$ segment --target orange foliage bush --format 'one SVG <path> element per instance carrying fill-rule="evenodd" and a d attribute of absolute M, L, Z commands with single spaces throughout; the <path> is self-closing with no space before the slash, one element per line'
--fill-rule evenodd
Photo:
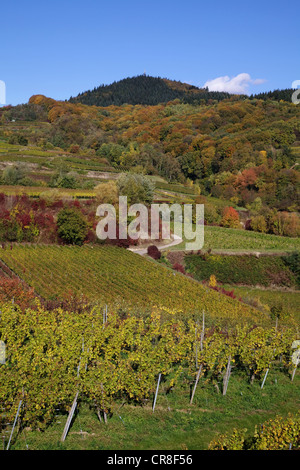
<path fill-rule="evenodd" d="M 233 207 L 225 207 L 223 213 L 222 219 L 221 220 L 221 224 L 223 227 L 232 228 L 240 228 L 239 214 L 238 213 Z"/>

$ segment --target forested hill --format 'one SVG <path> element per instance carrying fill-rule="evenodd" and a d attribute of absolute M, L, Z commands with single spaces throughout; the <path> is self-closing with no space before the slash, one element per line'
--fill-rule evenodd
<path fill-rule="evenodd" d="M 102 85 L 91 90 L 81 93 L 76 97 L 71 97 L 69 101 L 72 103 L 79 103 L 104 107 L 112 105 L 119 106 L 123 104 L 139 105 L 155 105 L 179 99 L 186 103 L 199 104 L 204 101 L 214 100 L 219 101 L 230 98 L 233 95 L 223 92 L 211 92 L 206 88 L 198 88 L 192 85 L 162 78 L 143 75 L 130 78 L 126 78 L 108 85 Z"/>
<path fill-rule="evenodd" d="M 245 208 L 257 201 L 265 207 L 292 212 L 299 211 L 300 106 L 289 102 L 266 99 L 236 99 L 232 97 L 219 101 L 205 102 L 198 105 L 184 103 L 178 99 L 153 106 L 124 104 L 120 106 L 100 107 L 65 101 L 58 101 L 42 95 L 33 95 L 27 104 L 0 108 L 0 141 L 4 147 L 0 155 L 4 167 L 10 160 L 24 164 L 27 150 L 33 147 L 37 151 L 51 150 L 51 160 L 46 162 L 51 167 L 53 159 L 64 151 L 69 158 L 74 157 L 78 169 L 86 168 L 92 170 L 99 164 L 116 172 L 132 171 L 163 178 L 169 182 L 196 186 L 198 194 L 226 200 Z M 40 159 L 36 160 L 35 154 L 29 153 L 31 163 L 43 165 Z M 20 149 L 21 159 L 16 152 L 20 146 L 29 147 Z"/>
<path fill-rule="evenodd" d="M 276 90 L 267 92 L 263 92 L 255 95 L 252 95 L 248 98 L 253 99 L 269 100 L 278 101 L 282 101 L 291 102 L 292 95 L 295 90 L 293 89 L 284 89 L 282 90 L 278 89 Z"/>
<path fill-rule="evenodd" d="M 86 91 L 70 98 L 68 102 L 105 107 L 113 105 L 120 106 L 124 104 L 137 105 L 156 105 L 162 103 L 166 103 L 178 99 L 184 103 L 197 105 L 205 103 L 218 102 L 230 98 L 234 100 L 255 99 L 291 102 L 293 89 L 276 90 L 257 94 L 249 97 L 245 95 L 235 95 L 224 92 L 210 91 L 206 88 L 199 88 L 189 84 L 163 78 L 144 75 L 137 76 L 116 81 L 109 85 L 102 85 L 91 90 Z"/>

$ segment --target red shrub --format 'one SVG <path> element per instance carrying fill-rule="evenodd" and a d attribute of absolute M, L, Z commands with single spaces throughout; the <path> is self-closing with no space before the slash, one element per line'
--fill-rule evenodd
<path fill-rule="evenodd" d="M 17 304 L 23 309 L 28 308 L 33 306 L 36 296 L 33 289 L 29 288 L 25 283 L 20 280 L 16 278 L 11 279 L 11 278 L 0 277 L 0 303 L 13 302 Z"/>
<path fill-rule="evenodd" d="M 173 265 L 173 269 L 177 271 L 183 273 L 181 274 L 186 274 L 185 271 L 185 269 L 183 265 L 179 263 L 176 263 Z"/>
<path fill-rule="evenodd" d="M 63 208 L 64 205 L 62 200 L 57 200 L 59 201 L 54 201 L 51 205 L 51 206 L 53 209 L 58 208 L 58 209 Z"/>
<path fill-rule="evenodd" d="M 97 241 L 97 237 L 95 232 L 93 230 L 89 230 L 86 237 L 84 242 L 85 244 L 88 243 L 95 243 Z"/>
<path fill-rule="evenodd" d="M 21 223 L 22 227 L 24 227 L 29 226 L 31 222 L 31 218 L 29 213 L 19 213 L 17 217 L 18 221 Z"/>
<path fill-rule="evenodd" d="M 76 199 L 73 201 L 73 206 L 77 208 L 80 208 L 81 206 L 80 202 Z"/>
<path fill-rule="evenodd" d="M 31 204 L 31 208 L 35 211 L 39 210 L 44 210 L 46 207 L 46 201 L 43 199 L 35 199 Z"/>
<path fill-rule="evenodd" d="M 4 220 L 9 220 L 10 216 L 10 215 L 9 211 L 1 207 L 0 210 L 0 218 L 1 220 L 6 219 Z"/>
<path fill-rule="evenodd" d="M 234 294 L 234 290 L 230 291 L 225 290 L 223 287 L 215 286 L 209 286 L 210 288 L 227 296 L 233 298 L 231 299 L 236 299 L 236 295 Z"/>
<path fill-rule="evenodd" d="M 110 245 L 118 246 L 124 248 L 128 248 L 131 246 L 135 246 L 138 244 L 138 240 L 134 240 L 129 237 L 128 237 L 125 239 L 123 239 L 119 238 L 119 227 L 117 224 L 116 229 L 116 239 L 106 239 L 105 242 L 106 243 Z"/>
<path fill-rule="evenodd" d="M 147 248 L 147 254 L 151 257 L 156 260 L 161 258 L 161 253 L 159 249 L 158 249 L 156 245 L 152 245 Z"/>

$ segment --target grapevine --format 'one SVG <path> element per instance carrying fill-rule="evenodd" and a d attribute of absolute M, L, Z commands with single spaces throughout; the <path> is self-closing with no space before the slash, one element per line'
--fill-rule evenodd
<path fill-rule="evenodd" d="M 175 313 L 167 309 L 153 308 L 150 314 L 144 315 L 129 311 L 120 316 L 118 308 L 109 308 L 107 318 L 103 322 L 103 310 L 100 306 L 77 313 L 60 309 L 47 310 L 37 301 L 35 308 L 23 309 L 16 304 L 5 304 L 1 305 L 0 340 L 6 344 L 6 363 L 0 366 L 0 405 L 11 422 L 21 399 L 23 404 L 20 415 L 23 425 L 46 427 L 53 419 L 57 408 L 68 411 L 78 390 L 80 400 L 85 400 L 98 411 L 112 413 L 116 402 L 120 400 L 142 404 L 154 394 L 158 375 L 162 374 L 167 388 L 171 388 L 177 385 L 183 371 L 187 371 L 193 382 L 196 373 L 195 350 L 198 350 L 198 364 L 202 364 L 204 374 L 213 379 L 224 375 L 229 355 L 236 365 L 257 376 L 276 359 L 283 356 L 285 366 L 291 368 L 292 343 L 295 338 L 295 331 L 244 327 L 231 330 L 207 329 L 203 342 L 203 349 L 194 347 L 201 340 L 195 333 L 196 323 L 194 319 L 183 320 Z"/>

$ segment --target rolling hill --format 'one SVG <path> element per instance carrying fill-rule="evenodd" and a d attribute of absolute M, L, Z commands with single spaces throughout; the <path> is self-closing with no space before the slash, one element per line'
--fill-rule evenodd
<path fill-rule="evenodd" d="M 144 74 L 138 76 L 128 77 L 110 84 L 97 86 L 92 90 L 87 90 L 68 100 L 72 103 L 79 103 L 104 107 L 113 105 L 120 106 L 124 104 L 139 105 L 156 105 L 162 103 L 166 103 L 178 99 L 183 102 L 196 105 L 213 101 L 221 101 L 225 99 L 243 100 L 248 98 L 248 96 L 231 94 L 227 92 L 209 91 L 208 88 L 200 88 L 196 86 L 178 81 L 165 78 L 151 76 Z M 291 97 L 294 90 L 292 89 L 277 90 L 251 95 L 250 99 L 282 101 L 291 102 Z"/>
<path fill-rule="evenodd" d="M 10 250 L 1 250 L 0 256 L 2 261 L 40 295 L 45 299 L 63 298 L 68 293 L 83 295 L 91 301 L 103 304 L 113 305 L 117 302 L 133 305 L 137 308 L 146 308 L 150 309 L 155 306 L 173 310 L 180 317 L 188 318 L 201 316 L 204 309 L 207 313 L 207 319 L 209 323 L 238 324 L 249 323 L 260 324 L 268 324 L 271 319 L 258 311 L 236 300 L 216 292 L 192 279 L 122 248 L 103 246 L 82 246 L 84 247 L 45 245 L 16 245 Z"/>
<path fill-rule="evenodd" d="M 194 105 L 175 99 L 171 102 L 152 105 L 89 106 L 78 102 L 59 101 L 40 95 L 33 95 L 27 104 L 0 109 L 0 133 L 2 184 L 20 184 L 10 177 L 8 167 L 21 165 L 28 170 L 25 180 L 26 186 L 35 186 L 38 179 L 43 186 L 53 185 L 60 173 L 76 172 L 76 180 L 73 186 L 91 189 L 106 171 L 116 172 L 133 171 L 160 177 L 169 182 L 197 186 L 198 193 L 193 190 L 189 193 L 213 197 L 229 201 L 234 205 L 245 207 L 260 198 L 263 205 L 283 211 L 293 212 L 298 210 L 299 202 L 297 187 L 299 183 L 299 117 L 300 107 L 283 101 L 231 98 L 220 101 L 213 100 Z M 171 92 L 167 99 L 187 93 L 193 95 L 201 92 L 184 85 L 159 79 L 158 83 Z M 138 96 L 140 88 L 134 85 L 130 78 L 128 90 Z M 136 83 L 148 82 L 149 77 L 142 77 Z M 158 101 L 164 99 L 163 93 L 156 96 Z M 146 94 L 149 98 L 154 97 L 153 93 Z"/>

